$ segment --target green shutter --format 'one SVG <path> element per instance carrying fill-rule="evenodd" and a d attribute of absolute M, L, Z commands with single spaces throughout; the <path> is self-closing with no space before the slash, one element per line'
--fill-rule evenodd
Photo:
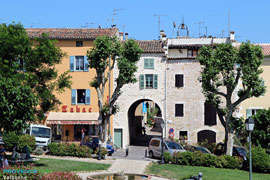
<path fill-rule="evenodd" d="M 248 117 L 252 116 L 252 110 L 250 109 L 246 109 L 246 118 L 250 118 Z"/>
<path fill-rule="evenodd" d="M 150 59 L 144 59 L 144 69 L 148 69 L 149 67 L 149 61 L 148 60 Z"/>
<path fill-rule="evenodd" d="M 76 96 L 77 90 L 76 89 L 72 89 L 71 94 L 72 98 L 71 99 L 71 103 L 72 105 L 76 104 Z"/>
<path fill-rule="evenodd" d="M 144 89 L 144 83 L 145 85 L 144 80 L 144 75 L 140 75 L 139 79 L 139 83 L 140 89 Z"/>
<path fill-rule="evenodd" d="M 156 73 L 154 76 L 154 83 L 153 81 L 154 85 L 154 89 L 157 89 L 158 87 L 158 75 Z"/>
<path fill-rule="evenodd" d="M 148 61 L 149 65 L 149 69 L 154 69 L 154 59 L 149 59 Z"/>
<path fill-rule="evenodd" d="M 260 84 L 261 87 L 264 87 L 265 86 L 265 82 L 262 78 L 262 80 Z M 264 93 L 260 96 L 264 96 L 266 94 Z"/>

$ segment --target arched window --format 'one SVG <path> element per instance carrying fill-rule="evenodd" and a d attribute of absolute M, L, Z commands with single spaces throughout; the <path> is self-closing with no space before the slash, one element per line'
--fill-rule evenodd
<path fill-rule="evenodd" d="M 199 131 L 197 134 L 197 136 L 198 140 L 196 141 L 201 142 L 207 140 L 209 144 L 210 143 L 216 143 L 216 132 L 209 130 L 202 130 L 204 131 Z"/>

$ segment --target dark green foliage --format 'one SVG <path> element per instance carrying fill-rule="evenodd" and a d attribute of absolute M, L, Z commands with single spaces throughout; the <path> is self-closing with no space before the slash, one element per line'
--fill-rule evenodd
<path fill-rule="evenodd" d="M 216 143 L 208 143 L 208 140 L 207 139 L 203 140 L 205 141 L 199 142 L 199 145 L 206 148 L 212 152 L 210 153 L 213 153 L 216 146 Z"/>
<path fill-rule="evenodd" d="M 172 161 L 172 157 L 170 153 L 168 152 L 164 152 L 163 155 L 165 163 L 170 163 L 168 162 Z"/>
<path fill-rule="evenodd" d="M 36 143 L 35 138 L 35 137 L 31 135 L 25 134 L 21 135 L 20 135 L 18 140 L 17 149 L 20 152 L 22 152 L 24 147 L 27 146 L 29 150 L 30 154 L 35 148 Z"/>
<path fill-rule="evenodd" d="M 81 146 L 74 144 L 56 143 L 52 143 L 48 145 L 48 149 L 50 154 L 52 155 L 61 156 L 69 156 L 82 157 L 86 157 L 90 158 L 91 156 L 92 150 L 86 146 Z"/>
<path fill-rule="evenodd" d="M 196 166 L 213 167 L 220 168 L 237 169 L 241 169 L 243 161 L 237 157 L 224 155 L 225 156 L 217 156 L 210 154 L 205 154 L 197 151 L 193 152 L 191 152 L 187 151 L 189 152 L 184 152 L 174 153 L 172 160 L 172 163 L 175 164 L 183 165 Z"/>
<path fill-rule="evenodd" d="M 5 145 L 6 150 L 11 151 L 12 151 L 13 147 L 18 144 L 19 139 L 19 135 L 18 137 L 15 132 L 7 132 L 9 133 L 4 133 L 3 138 L 3 140 L 5 144 L 4 147 Z"/>
<path fill-rule="evenodd" d="M 103 147 L 101 147 L 101 156 L 104 160 L 105 158 L 106 154 L 107 156 L 108 151 Z M 95 152 L 96 155 L 99 155 L 99 151 L 98 148 Z"/>
<path fill-rule="evenodd" d="M 258 97 L 265 93 L 265 87 L 261 85 L 262 79 L 259 77 L 262 72 L 261 65 L 263 61 L 263 56 L 261 47 L 252 45 L 249 41 L 241 44 L 239 48 L 235 48 L 230 44 L 220 44 L 215 47 L 202 47 L 200 50 L 199 59 L 200 63 L 203 67 L 200 78 L 199 79 L 202 84 L 203 92 L 206 98 L 207 103 L 212 104 L 216 107 L 219 118 L 225 129 L 225 146 L 226 152 L 232 152 L 232 147 L 226 146 L 234 143 L 227 143 L 233 141 L 232 136 L 239 127 L 243 126 L 242 119 L 234 118 L 233 115 L 238 105 L 245 100 L 252 97 Z M 234 100 L 233 98 L 237 93 L 238 99 Z M 238 90 L 237 86 L 243 87 Z"/>
<path fill-rule="evenodd" d="M 65 87 L 70 88 L 70 77 L 67 72 L 59 76 L 55 68 L 55 64 L 60 64 L 64 54 L 59 48 L 55 46 L 55 41 L 50 40 L 46 34 L 41 35 L 41 37 L 33 40 L 29 39 L 28 35 L 22 25 L 13 23 L 8 25 L 4 24 L 0 24 L 0 86 L 0 115 L 1 119 L 0 123 L 0 127 L 5 129 L 5 131 L 15 131 L 20 132 L 27 124 L 35 119 L 41 120 L 45 119 L 43 114 L 55 108 L 60 103 L 53 93 L 56 91 L 62 92 Z"/>
<path fill-rule="evenodd" d="M 262 147 L 258 146 L 256 147 L 252 147 L 252 165 L 253 171 L 258 172 L 270 172 L 270 157 Z M 249 153 L 247 156 L 249 162 Z"/>
<path fill-rule="evenodd" d="M 252 144 L 259 145 L 264 148 L 266 148 L 270 149 L 270 107 L 268 110 L 264 109 L 258 111 L 254 117 L 255 124 L 254 129 L 252 133 Z"/>

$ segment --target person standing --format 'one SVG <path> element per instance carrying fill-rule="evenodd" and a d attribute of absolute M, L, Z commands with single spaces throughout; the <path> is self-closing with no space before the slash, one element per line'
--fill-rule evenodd
<path fill-rule="evenodd" d="M 84 127 L 81 131 L 81 140 L 82 142 L 85 136 L 85 134 Z"/>

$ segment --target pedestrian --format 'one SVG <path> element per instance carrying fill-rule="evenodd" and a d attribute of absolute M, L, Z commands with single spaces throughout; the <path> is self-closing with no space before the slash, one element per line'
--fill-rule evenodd
<path fill-rule="evenodd" d="M 4 151 L 3 155 L 2 166 L 3 170 L 4 168 L 8 168 L 9 166 L 6 153 Z"/>
<path fill-rule="evenodd" d="M 144 136 L 146 133 L 146 129 L 144 125 L 142 128 L 142 129 Z"/>
<path fill-rule="evenodd" d="M 85 136 L 85 132 L 83 128 L 81 131 L 81 140 L 82 142 Z"/>
<path fill-rule="evenodd" d="M 0 144 L 0 167 L 3 167 L 4 159 L 4 155 L 6 151 L 2 144 Z"/>

